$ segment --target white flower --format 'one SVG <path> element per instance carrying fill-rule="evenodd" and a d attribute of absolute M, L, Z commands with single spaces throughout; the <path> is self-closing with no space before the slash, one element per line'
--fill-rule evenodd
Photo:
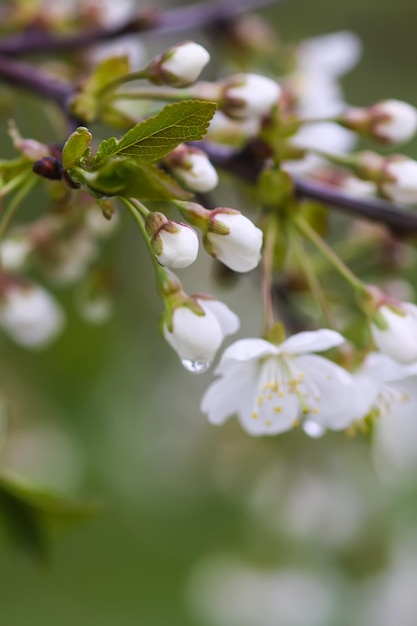
<path fill-rule="evenodd" d="M 216 300 L 203 299 L 202 297 L 197 297 L 196 302 L 204 310 L 204 315 L 199 315 L 186 306 L 180 306 L 175 309 L 172 319 L 172 331 L 165 322 L 163 330 L 165 339 L 177 353 L 186 369 L 195 372 L 205 371 L 210 365 L 225 336 L 235 333 L 238 329 L 240 324 L 238 316 L 231 311 L 224 303 Z"/>
<path fill-rule="evenodd" d="M 260 117 L 269 113 L 275 104 L 277 104 L 281 94 L 281 89 L 277 82 L 273 80 L 263 76 L 255 74 L 238 74 L 228 78 L 223 81 L 224 88 L 223 95 L 224 101 L 222 104 L 223 111 L 232 118 L 241 119 Z"/>
<path fill-rule="evenodd" d="M 356 34 L 349 31 L 341 31 L 306 40 L 298 47 L 298 64 L 304 72 L 313 73 L 335 77 L 341 76 L 351 70 L 357 63 L 361 55 L 361 43 Z"/>
<path fill-rule="evenodd" d="M 417 162 L 411 159 L 406 158 L 387 160 L 384 167 L 384 173 L 389 181 L 381 183 L 381 189 L 392 201 L 404 204 L 417 204 Z"/>
<path fill-rule="evenodd" d="M 409 364 L 417 361 L 417 306 L 411 303 L 399 303 L 399 309 L 403 314 L 396 312 L 384 304 L 378 310 L 378 314 L 387 327 L 383 328 L 378 327 L 376 323 L 371 323 L 371 331 L 373 339 L 377 347 L 383 352 L 400 363 Z"/>
<path fill-rule="evenodd" d="M 381 353 L 373 353 L 368 355 L 358 372 L 357 377 L 362 381 L 367 382 L 368 386 L 374 384 L 375 394 L 374 406 L 380 419 L 375 424 L 375 430 L 373 438 L 374 457 L 381 474 L 390 480 L 392 471 L 401 471 L 417 468 L 417 363 L 410 365 L 399 364 L 388 356 Z"/>
<path fill-rule="evenodd" d="M 26 286 L 15 285 L 7 289 L 0 302 L 0 324 L 5 332 L 17 343 L 27 347 L 36 348 L 41 348 L 53 341 L 62 329 L 64 321 L 63 313 L 51 295 L 39 285 Z"/>
<path fill-rule="evenodd" d="M 153 60 L 150 66 L 150 80 L 159 84 L 166 84 L 178 88 L 186 87 L 193 84 L 199 77 L 203 69 L 210 60 L 210 56 L 207 50 L 202 46 L 192 41 L 185 41 L 167 50 Z"/>
<path fill-rule="evenodd" d="M 259 263 L 261 256 L 261 250 L 263 239 L 263 232 L 258 228 L 247 218 L 239 212 L 229 209 L 224 209 L 220 208 L 211 212 L 210 217 L 210 225 L 205 238 L 205 244 L 210 254 L 218 259 L 228 267 L 237 272 L 248 272 L 255 268 Z M 216 232 L 220 225 L 220 230 L 226 228 L 228 232 Z"/>
<path fill-rule="evenodd" d="M 182 145 L 175 151 L 173 151 L 167 161 L 169 167 L 174 176 L 187 187 L 191 190 L 200 193 L 205 193 L 214 189 L 218 183 L 218 176 L 216 170 L 204 152 L 197 149 L 185 149 Z M 180 150 L 182 155 L 177 155 Z"/>
<path fill-rule="evenodd" d="M 321 436 L 327 427 L 336 430 L 346 428 L 352 421 L 365 415 L 369 408 L 355 393 L 354 378 L 342 368 L 325 358 L 308 353 L 326 350 L 344 343 L 344 339 L 339 333 L 326 329 L 300 333 L 291 337 L 278 346 L 261 339 L 247 339 L 238 341 L 226 350 L 216 371 L 221 377 L 210 386 L 202 399 L 201 408 L 211 423 L 220 424 L 235 413 L 244 428 L 251 435 L 271 435 L 287 431 L 301 420 L 305 431 L 311 436 Z"/>
<path fill-rule="evenodd" d="M 2 241 L 0 245 L 0 257 L 2 269 L 12 271 L 18 270 L 22 268 L 26 262 L 28 257 L 32 250 L 32 246 L 28 238 L 24 237 L 19 237 L 11 237 Z"/>
<path fill-rule="evenodd" d="M 185 224 L 168 221 L 160 227 L 152 238 L 151 243 L 158 261 L 162 265 L 174 269 L 182 269 L 187 267 L 193 263 L 197 257 L 199 245 L 198 237 L 194 229 Z"/>
<path fill-rule="evenodd" d="M 369 113 L 371 117 L 371 132 L 378 138 L 391 143 L 402 143 L 410 140 L 414 136 L 417 129 L 417 110 L 409 104 L 398 100 L 393 99 L 380 102 L 369 108 Z"/>

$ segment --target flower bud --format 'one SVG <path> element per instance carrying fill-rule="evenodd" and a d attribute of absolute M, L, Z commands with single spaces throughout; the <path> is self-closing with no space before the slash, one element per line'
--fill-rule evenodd
<path fill-rule="evenodd" d="M 409 364 L 417 361 L 417 306 L 411 303 L 396 303 L 395 308 L 385 304 L 380 306 L 371 324 L 371 331 L 373 339 L 377 347 L 384 353 L 400 363 Z"/>
<path fill-rule="evenodd" d="M 380 187 L 382 191 L 390 200 L 403 204 L 417 204 L 417 161 L 404 157 L 390 157 L 385 160 L 383 167 L 383 178 Z"/>
<path fill-rule="evenodd" d="M 3 240 L 0 244 L 0 265 L 2 270 L 15 271 L 20 270 L 25 264 L 32 250 L 32 246 L 29 239 L 23 236 L 14 236 Z"/>
<path fill-rule="evenodd" d="M 0 325 L 3 329 L 16 343 L 29 348 L 41 348 L 52 342 L 62 329 L 64 322 L 64 317 L 62 311 L 49 293 L 37 284 L 23 285 L 15 283 L 7 286 L 1 295 L 0 306 Z"/>
<path fill-rule="evenodd" d="M 277 82 L 273 80 L 263 76 L 255 74 L 238 74 L 227 78 L 220 83 L 222 86 L 222 100 L 220 106 L 225 113 L 232 118 L 239 119 L 244 119 L 256 117 L 261 117 L 268 114 L 277 103 L 281 94 L 281 89 Z"/>
<path fill-rule="evenodd" d="M 159 85 L 169 85 L 176 88 L 182 88 L 193 84 L 198 78 L 201 72 L 210 60 L 210 56 L 207 50 L 201 45 L 191 41 L 185 41 L 165 51 L 160 55 L 154 58 L 147 69 L 147 78 L 153 83 Z"/>
<path fill-rule="evenodd" d="M 417 110 L 409 104 L 398 100 L 393 99 L 380 102 L 366 108 L 356 108 L 348 109 L 342 118 L 343 125 L 362 134 L 366 134 L 380 141 L 390 144 L 403 143 L 412 139 L 417 129 Z"/>
<path fill-rule="evenodd" d="M 192 264 L 197 257 L 199 245 L 198 237 L 194 229 L 187 225 L 169 220 L 161 213 L 150 213 L 146 221 L 146 229 L 151 238 L 151 245 L 158 262 L 162 265 L 172 269 L 182 269 Z"/>
<path fill-rule="evenodd" d="M 183 144 L 174 149 L 166 158 L 165 163 L 173 175 L 183 184 L 191 190 L 200 193 L 208 192 L 214 189 L 218 183 L 218 176 L 216 170 L 211 163 L 205 153 L 197 148 L 187 146 Z"/>
<path fill-rule="evenodd" d="M 209 253 L 235 272 L 247 272 L 253 270 L 259 263 L 261 256 L 261 250 L 263 239 L 263 233 L 247 218 L 238 211 L 225 208 L 218 208 L 210 212 L 210 224 L 204 239 L 204 245 Z"/>
<path fill-rule="evenodd" d="M 206 370 L 212 361 L 225 336 L 236 332 L 240 326 L 239 318 L 224 303 L 199 295 L 189 299 L 173 310 L 170 322 L 165 321 L 163 327 L 164 337 L 169 344 L 177 353 L 186 369 L 195 372 L 201 372 Z"/>

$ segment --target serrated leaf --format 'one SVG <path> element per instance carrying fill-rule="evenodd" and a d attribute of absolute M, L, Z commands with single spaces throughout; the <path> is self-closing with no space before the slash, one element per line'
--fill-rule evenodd
<path fill-rule="evenodd" d="M 80 160 L 86 155 L 89 145 L 92 139 L 92 133 L 85 127 L 78 127 L 68 138 L 64 145 L 62 152 L 62 161 L 64 169 L 67 170 L 72 167 L 79 164 Z"/>
<path fill-rule="evenodd" d="M 181 143 L 189 141 L 196 141 L 203 138 L 216 109 L 216 104 L 211 102 L 194 100 L 189 100 L 172 104 L 165 107 L 156 115 L 138 124 L 131 129 L 119 140 L 112 138 L 106 140 L 101 143 L 95 156 L 90 163 L 91 169 L 97 169 L 110 158 L 122 156 L 150 162 L 160 160 Z"/>
<path fill-rule="evenodd" d="M 86 79 L 80 85 L 77 93 L 70 104 L 71 111 L 74 115 L 87 122 L 92 122 L 97 118 L 100 107 L 99 94 L 105 87 L 116 79 L 129 73 L 130 69 L 130 63 L 127 55 L 108 58 L 99 63 L 92 74 Z"/>
<path fill-rule="evenodd" d="M 174 199 L 186 200 L 192 196 L 182 188 L 174 179 L 155 165 L 151 163 L 141 162 L 130 159 L 122 158 L 113 159 L 103 166 L 94 179 L 87 182 L 89 189 L 94 193 L 101 196 L 111 196 L 134 197 L 142 201 L 160 201 Z"/>

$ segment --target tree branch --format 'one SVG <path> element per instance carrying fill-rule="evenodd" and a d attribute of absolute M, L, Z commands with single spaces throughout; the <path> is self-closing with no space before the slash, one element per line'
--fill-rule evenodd
<path fill-rule="evenodd" d="M 368 199 L 355 197 L 345 194 L 336 188 L 309 180 L 296 177 L 293 178 L 296 195 L 306 197 L 320 201 L 340 211 L 386 225 L 395 235 L 402 236 L 417 234 L 417 212 L 379 199 Z M 258 156 L 250 144 L 242 150 L 237 151 L 228 147 L 201 141 L 200 146 L 207 154 L 214 165 L 234 174 L 254 185 L 264 165 L 264 160 Z"/>
<path fill-rule="evenodd" d="M 129 34 L 142 34 L 163 35 L 171 33 L 180 32 L 226 22 L 247 11 L 261 8 L 269 5 L 283 2 L 285 0 L 230 0 L 226 3 L 218 2 L 214 3 L 210 1 L 193 5 L 189 5 L 164 11 L 160 11 L 156 9 L 146 9 L 123 24 L 110 28 L 93 28 L 72 34 L 66 35 L 59 35 L 36 31 L 11 36 L 0 41 L 0 54 L 8 56 L 15 56 L 28 54 L 77 50 L 85 48 Z"/>

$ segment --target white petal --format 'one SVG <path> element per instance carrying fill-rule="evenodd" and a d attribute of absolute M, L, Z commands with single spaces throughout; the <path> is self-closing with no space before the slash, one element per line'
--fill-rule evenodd
<path fill-rule="evenodd" d="M 346 341 L 342 335 L 335 331 L 327 329 L 319 329 L 321 330 L 302 332 L 288 338 L 280 347 L 280 353 L 299 354 L 310 352 L 320 352 L 342 344 Z"/>
<path fill-rule="evenodd" d="M 380 381 L 387 382 L 399 380 L 406 378 L 413 375 L 417 375 L 417 364 L 405 365 L 399 363 L 384 353 L 376 352 L 368 355 L 364 361 L 359 371 L 360 374 L 363 374 Z"/>
<path fill-rule="evenodd" d="M 355 66 L 359 59 L 361 54 L 361 43 L 357 35 L 349 31 L 341 31 L 303 41 L 300 46 L 298 52 L 300 66 L 306 71 L 320 72 L 326 75 L 337 77 L 347 72 Z"/>
<path fill-rule="evenodd" d="M 165 325 L 164 328 L 164 337 L 169 344 L 177 353 L 182 360 L 186 359 L 193 361 L 211 362 L 223 339 L 223 334 L 219 323 L 215 315 L 207 310 L 204 316 L 197 315 L 188 308 L 183 306 L 178 308 L 174 311 L 173 318 L 173 332 L 171 333 Z"/>
<path fill-rule="evenodd" d="M 202 299 L 197 298 L 197 301 L 202 308 L 206 311 L 208 311 L 215 315 L 223 333 L 223 336 L 227 336 L 236 333 L 240 326 L 240 319 L 226 304 L 218 300 Z"/>
<path fill-rule="evenodd" d="M 265 340 L 257 338 L 245 339 L 239 340 L 227 348 L 224 353 L 216 370 L 216 373 L 221 374 L 227 372 L 235 364 L 244 361 L 256 360 L 268 355 L 277 355 L 279 352 L 278 348 L 269 342 Z"/>
<path fill-rule="evenodd" d="M 296 425 L 300 412 L 300 402 L 298 398 L 295 394 L 286 394 L 284 397 L 280 398 L 279 405 L 265 398 L 265 403 L 260 407 L 248 406 L 245 410 L 240 412 L 239 419 L 242 425 L 248 433 L 256 436 L 269 435 L 275 435 L 289 430 Z"/>
<path fill-rule="evenodd" d="M 202 412 L 207 414 L 208 420 L 214 424 L 221 424 L 229 417 L 237 413 L 242 403 L 246 403 L 250 406 L 255 390 L 256 375 L 252 367 L 247 367 L 247 364 L 243 364 L 230 374 L 218 379 L 210 385 L 203 396 L 200 407 Z"/>

